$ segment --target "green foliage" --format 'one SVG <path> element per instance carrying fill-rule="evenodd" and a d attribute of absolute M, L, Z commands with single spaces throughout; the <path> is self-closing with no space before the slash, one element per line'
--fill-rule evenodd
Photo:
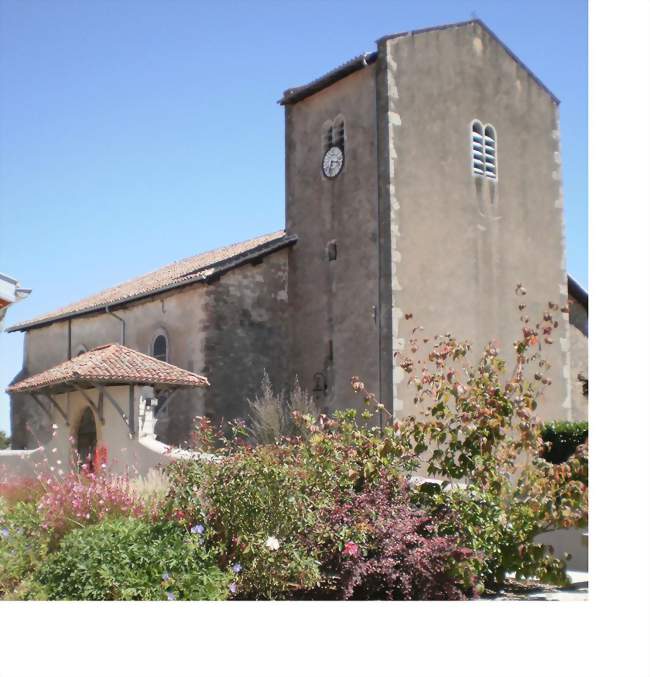
<path fill-rule="evenodd" d="M 205 525 L 205 537 L 221 554 L 220 565 L 242 564 L 243 570 L 238 582 L 239 597 L 284 598 L 292 596 L 296 590 L 315 587 L 319 581 L 319 554 L 312 535 L 322 510 L 378 480 L 382 471 L 397 477 L 400 473 L 402 448 L 394 443 L 392 433 L 382 434 L 378 428 L 361 426 L 354 412 L 344 412 L 331 419 L 323 417 L 317 422 L 308 415 L 295 415 L 307 432 L 304 437 L 287 438 L 275 444 L 253 447 L 235 443 L 221 449 L 222 455 L 218 461 L 178 461 L 165 468 L 172 488 L 168 496 L 167 513 L 187 527 L 197 524 Z M 279 547 L 275 550 L 266 546 L 268 539 L 277 539 Z"/>
<path fill-rule="evenodd" d="M 413 329 L 407 352 L 399 356 L 400 364 L 415 392 L 413 400 L 418 413 L 393 424 L 413 451 L 427 461 L 429 474 L 441 480 L 443 489 L 462 482 L 451 494 L 442 493 L 434 503 L 460 513 L 460 522 L 452 526 L 468 546 L 486 552 L 484 575 L 487 583 L 500 585 L 507 570 L 519 576 L 536 576 L 551 583 L 562 579 L 564 564 L 531 540 L 538 534 L 555 529 L 584 525 L 587 519 L 586 446 L 566 463 L 555 465 L 544 460 L 545 445 L 541 435 L 542 421 L 535 413 L 541 396 L 551 382 L 544 347 L 553 343 L 552 334 L 559 325 L 557 318 L 559 307 L 552 302 L 535 325 L 525 314 L 526 304 L 520 303 L 522 335 L 514 344 L 515 356 L 511 371 L 494 343 L 489 344 L 475 361 L 470 360 L 470 345 L 448 334 L 430 339 L 420 337 L 421 327 Z M 516 292 L 522 296 L 526 293 L 520 284 Z"/>
<path fill-rule="evenodd" d="M 49 533 L 41 527 L 40 516 L 34 503 L 20 502 L 10 506 L 7 502 L 0 500 L 0 599 L 23 599 L 42 598 L 41 593 L 33 583 L 33 575 L 47 555 L 49 547 Z"/>
<path fill-rule="evenodd" d="M 295 587 L 303 584 L 314 585 L 318 576 L 317 562 L 305 552 L 297 537 L 308 528 L 313 511 L 305 485 L 289 458 L 284 456 L 274 447 L 258 447 L 255 451 L 244 449 L 215 464 L 199 461 L 177 462 L 167 467 L 172 487 L 169 497 L 169 511 L 172 516 L 188 527 L 197 524 L 206 525 L 205 538 L 219 551 L 222 565 L 238 563 L 244 567 L 239 582 L 239 595 L 278 598 L 286 596 Z M 277 539 L 281 547 L 272 551 L 265 545 L 269 538 Z"/>
<path fill-rule="evenodd" d="M 438 487 L 432 490 L 431 485 L 424 485 L 416 492 L 415 501 L 426 508 L 439 520 L 438 532 L 458 538 L 460 543 L 483 556 L 470 561 L 484 589 L 493 590 L 500 588 L 508 572 L 513 572 L 518 578 L 533 577 L 541 578 L 550 583 L 565 583 L 565 567 L 562 561 L 549 557 L 543 546 L 532 542 L 537 532 L 537 521 L 525 503 L 517 503 L 507 507 L 495 495 L 472 486 L 443 490 Z"/>
<path fill-rule="evenodd" d="M 544 424 L 541 430 L 541 436 L 544 442 L 548 444 L 548 448 L 543 454 L 544 458 L 550 462 L 555 463 L 563 463 L 567 461 L 580 445 L 584 444 L 587 439 L 588 433 L 588 421 L 575 422 L 565 421 L 555 421 Z"/>
<path fill-rule="evenodd" d="M 214 553 L 205 547 L 198 535 L 188 533 L 176 523 L 151 524 L 134 518 L 110 518 L 100 523 L 70 532 L 62 540 L 58 550 L 45 561 L 36 574 L 37 579 L 47 591 L 48 599 L 91 600 L 139 600 L 190 599 L 213 600 L 225 599 L 228 595 L 229 577 L 214 565 Z"/>
<path fill-rule="evenodd" d="M 5 432 L 0 430 L 0 449 L 7 449 L 11 447 L 11 439 Z"/>
<path fill-rule="evenodd" d="M 179 460 L 140 482 L 116 477 L 72 477 L 51 483 L 35 508 L 40 489 L 21 484 L 5 484 L 6 501 L 0 505 L 0 596 L 13 599 L 308 599 L 337 597 L 359 599 L 455 599 L 502 586 L 507 572 L 555 583 L 565 582 L 565 564 L 533 539 L 547 530 L 585 526 L 588 513 L 586 424 L 544 424 L 535 411 L 549 381 L 545 347 L 552 342 L 559 308 L 552 302 L 537 324 L 532 325 L 521 304 L 522 335 L 515 343 L 514 364 L 508 366 L 493 343 L 473 360 L 470 345 L 449 335 L 423 338 L 415 327 L 405 353 L 398 358 L 414 392 L 415 414 L 397 421 L 355 377 L 352 386 L 375 408 L 362 413 L 338 412 L 332 417 L 314 415 L 310 398 L 296 385 L 288 396 L 275 395 L 266 376 L 260 396 L 251 402 L 253 435 L 240 421 L 216 428 L 207 418 L 197 418 L 193 447 L 209 455 L 202 460 Z M 406 492 L 402 477 L 423 463 L 439 482 Z M 549 463 L 548 447 L 569 445 L 575 450 L 561 463 Z M 380 412 L 389 423 L 381 429 L 373 424 Z"/>

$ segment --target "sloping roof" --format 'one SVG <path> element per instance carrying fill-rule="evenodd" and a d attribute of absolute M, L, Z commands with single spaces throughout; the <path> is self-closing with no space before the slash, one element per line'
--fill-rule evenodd
<path fill-rule="evenodd" d="M 96 348 L 35 375 L 31 376 L 8 387 L 5 392 L 35 392 L 55 389 L 60 392 L 71 388 L 73 384 L 87 387 L 92 383 L 100 383 L 104 385 L 122 385 L 129 384 L 186 387 L 206 387 L 210 384 L 205 377 L 198 375 L 121 345 L 107 344 Z"/>
<path fill-rule="evenodd" d="M 289 89 L 285 91 L 282 98 L 277 102 L 282 105 L 293 104 L 327 87 L 337 81 L 359 70 L 376 61 L 377 57 L 377 51 L 369 53 L 365 53 L 351 59 L 320 77 L 304 85 Z"/>
<path fill-rule="evenodd" d="M 21 331 L 70 317 L 95 312 L 178 287 L 204 280 L 208 280 L 253 259 L 294 243 L 298 239 L 294 236 L 289 236 L 283 231 L 277 231 L 269 234 L 186 258 L 83 299 L 74 303 L 10 327 L 7 332 Z"/>
<path fill-rule="evenodd" d="M 375 62 L 377 58 L 377 51 L 365 53 L 348 61 L 322 76 L 304 85 L 288 89 L 284 93 L 283 97 L 278 101 L 281 105 L 294 104 L 329 86 L 335 82 Z M 535 74 L 530 68 L 525 65 L 487 25 L 479 19 L 471 19 L 471 20 L 387 35 L 378 39 L 375 43 L 380 44 L 388 40 L 411 35 L 462 27 L 473 24 L 478 25 L 490 35 L 507 53 L 513 59 L 527 72 L 540 87 L 550 95 L 554 102 L 559 103 L 559 100 L 550 90 Z"/>
<path fill-rule="evenodd" d="M 569 296 L 570 296 L 576 300 L 588 311 L 588 293 L 571 275 L 567 275 L 568 291 Z"/>

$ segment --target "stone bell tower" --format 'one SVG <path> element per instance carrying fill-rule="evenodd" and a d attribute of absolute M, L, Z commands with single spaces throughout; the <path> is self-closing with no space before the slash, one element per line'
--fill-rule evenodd
<path fill-rule="evenodd" d="M 399 416 L 411 413 L 411 398 L 393 353 L 404 348 L 411 328 L 404 316 L 411 313 L 429 335 L 451 332 L 472 342 L 477 352 L 490 340 L 497 339 L 507 359 L 521 328 L 513 290 L 520 281 L 528 290 L 528 314 L 534 319 L 549 301 L 567 303 L 567 287 L 557 98 L 481 21 L 474 21 L 388 36 L 377 41 L 377 51 L 359 56 L 309 84 L 285 92 L 286 136 L 286 229 L 299 240 L 289 255 L 290 366 L 323 407 L 330 410 L 360 405 L 350 386 L 350 376 L 357 375 Z M 546 418 L 571 419 L 568 318 L 563 317 L 553 345 L 544 345 L 553 383 L 540 407 Z"/>

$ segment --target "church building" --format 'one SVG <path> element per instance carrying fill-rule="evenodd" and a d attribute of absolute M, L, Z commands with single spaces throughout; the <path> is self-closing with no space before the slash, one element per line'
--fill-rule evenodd
<path fill-rule="evenodd" d="M 167 445 L 185 445 L 197 414 L 219 420 L 244 417 L 266 370 L 277 391 L 288 387 L 296 377 L 324 412 L 361 405 L 349 382 L 357 375 L 398 418 L 411 412 L 406 379 L 393 354 L 404 348 L 414 321 L 430 335 L 451 332 L 479 348 L 496 338 L 507 360 L 521 329 L 514 288 L 523 282 L 531 319 L 542 313 L 548 301 L 577 304 L 569 316 L 563 315 L 554 344 L 545 346 L 552 382 L 540 409 L 545 419 L 586 419 L 582 382 L 586 379 L 587 295 L 566 273 L 558 99 L 480 20 L 473 21 L 381 37 L 375 51 L 360 55 L 307 84 L 286 90 L 279 103 L 285 108 L 286 214 L 285 229 L 179 261 L 8 329 L 25 333 L 24 364 L 9 389 L 12 403 L 12 438 L 15 448 L 31 448 L 49 435 L 54 407 L 66 415 L 67 433 L 75 438 L 93 428 L 96 442 L 108 439 L 95 404 L 72 405 L 85 386 L 111 383 L 132 399 L 120 410 L 134 429 L 133 385 L 144 388 L 142 398 L 157 396 L 160 409 L 154 435 Z M 120 356 L 133 366 L 132 372 L 111 366 Z M 170 365 L 158 373 L 145 356 Z M 128 350 L 106 349 L 108 343 Z"/>

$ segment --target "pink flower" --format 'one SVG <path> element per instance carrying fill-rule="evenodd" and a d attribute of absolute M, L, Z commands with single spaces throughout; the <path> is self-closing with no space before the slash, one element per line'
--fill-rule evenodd
<path fill-rule="evenodd" d="M 349 556 L 355 557 L 359 554 L 360 550 L 358 545 L 352 541 L 348 541 L 345 545 L 342 551 L 344 555 Z"/>

